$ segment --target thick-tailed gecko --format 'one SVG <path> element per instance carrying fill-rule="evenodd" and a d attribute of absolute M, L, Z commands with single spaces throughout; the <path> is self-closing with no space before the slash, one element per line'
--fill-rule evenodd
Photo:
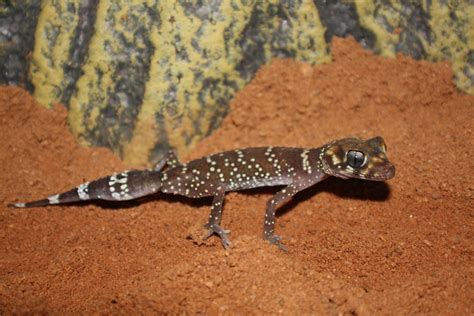
<path fill-rule="evenodd" d="M 263 238 L 285 250 L 279 236 L 275 235 L 275 213 L 277 208 L 299 192 L 331 176 L 343 178 L 355 178 L 380 181 L 388 180 L 395 175 L 395 168 L 387 159 L 386 146 L 382 137 L 375 137 L 365 141 L 357 138 L 344 138 L 316 148 L 260 147 L 233 150 L 211 155 L 185 163 L 180 163 L 174 154 L 170 153 L 156 165 L 154 169 L 127 171 L 82 184 L 72 190 L 32 202 L 11 204 L 12 207 L 35 207 L 89 200 L 103 200 L 120 201 L 134 199 L 159 192 L 181 195 L 192 198 L 213 197 L 212 206 L 208 222 L 205 227 L 208 231 L 204 240 L 215 234 L 219 236 L 225 249 L 231 246 L 227 231 L 220 226 L 225 192 L 234 191 L 270 186 L 285 186 L 267 202 L 264 220 Z"/>

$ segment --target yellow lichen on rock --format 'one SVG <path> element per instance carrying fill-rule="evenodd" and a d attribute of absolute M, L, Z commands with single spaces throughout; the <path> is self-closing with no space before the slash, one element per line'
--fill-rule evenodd
<path fill-rule="evenodd" d="M 399 36 L 398 32 L 387 30 L 387 26 L 395 30 L 397 29 L 400 23 L 400 12 L 401 4 L 397 1 L 390 1 L 390 5 L 387 4 L 381 5 L 376 9 L 375 1 L 356 1 L 355 4 L 361 25 L 373 32 L 376 37 L 375 49 L 380 55 L 388 57 L 395 57 L 396 46 L 399 41 Z M 380 18 L 384 20 L 387 25 L 382 25 Z"/>
<path fill-rule="evenodd" d="M 68 120 L 71 130 L 77 139 L 83 144 L 88 144 L 87 139 L 83 137 L 86 128 L 90 129 L 94 128 L 99 117 L 100 109 L 107 106 L 107 89 L 112 83 L 112 79 L 108 70 L 111 60 L 111 56 L 107 52 L 104 42 L 112 40 L 109 35 L 111 30 L 107 23 L 105 18 L 109 9 L 111 4 L 106 1 L 99 1 L 97 8 L 95 30 L 94 34 L 89 45 L 89 55 L 87 61 L 82 68 L 83 74 L 76 84 L 76 93 L 71 99 Z M 92 102 L 96 105 L 91 115 L 84 115 L 84 107 Z M 109 43 L 113 45 L 113 41 Z"/>
<path fill-rule="evenodd" d="M 123 124 L 134 125 L 132 114 L 124 118 L 124 112 L 137 110 L 140 105 L 137 100 L 130 100 L 130 94 L 123 89 L 128 89 L 133 92 L 133 85 L 137 84 L 131 76 L 135 75 L 135 68 L 139 62 L 143 64 L 144 56 L 140 55 L 141 51 L 152 49 L 142 39 L 148 35 L 136 36 L 141 30 L 147 31 L 159 22 L 153 20 L 149 15 L 143 14 L 147 9 L 145 2 L 137 0 L 125 1 L 119 2 L 100 1 L 97 7 L 94 33 L 89 44 L 89 53 L 88 58 L 82 68 L 83 73 L 76 84 L 76 92 L 70 100 L 70 108 L 69 121 L 72 131 L 77 138 L 84 143 L 89 143 L 93 135 L 101 135 L 99 145 L 107 146 L 117 150 L 127 141 L 130 127 Z M 123 122 L 109 121 L 107 116 L 122 118 Z M 139 69 L 138 71 L 148 72 L 148 69 Z M 103 112 L 109 110 L 109 115 Z M 123 80 L 130 80 L 128 84 Z"/>
<path fill-rule="evenodd" d="M 167 144 L 182 156 L 198 141 L 210 132 L 212 120 L 218 108 L 222 106 L 211 92 L 206 93 L 207 86 L 213 80 L 221 82 L 223 75 L 230 81 L 234 81 L 237 86 L 243 86 L 244 82 L 234 67 L 237 59 L 242 57 L 231 44 L 227 52 L 223 34 L 229 26 L 233 25 L 235 37 L 229 40 L 234 41 L 245 26 L 245 22 L 251 10 L 242 4 L 237 10 L 228 2 L 221 3 L 218 12 L 202 12 L 209 15 L 208 19 L 199 18 L 185 11 L 186 7 L 163 1 L 160 5 L 161 19 L 160 28 L 151 32 L 151 38 L 154 46 L 158 48 L 152 58 L 150 65 L 150 80 L 147 82 L 143 101 L 131 142 L 125 145 L 124 158 L 127 163 L 140 164 L 147 160 L 154 146 L 160 143 Z M 223 92 L 229 94 L 234 93 L 235 87 L 228 87 L 221 83 L 219 89 L 228 90 Z M 158 115 L 162 121 L 163 129 L 149 118 Z"/>
<path fill-rule="evenodd" d="M 421 29 L 411 29 L 410 33 L 414 34 L 421 45 L 426 59 L 435 62 L 443 60 L 450 60 L 455 74 L 457 86 L 468 93 L 474 93 L 471 79 L 467 76 L 474 76 L 474 70 L 468 61 L 469 51 L 474 49 L 474 7 L 465 1 L 450 0 L 448 1 L 434 0 L 420 2 L 418 9 L 428 16 L 426 33 Z M 361 24 L 376 35 L 376 51 L 383 56 L 393 57 L 400 42 L 399 31 L 403 32 L 405 28 L 413 28 L 408 21 L 409 16 L 401 16 L 404 8 L 400 2 L 391 0 L 387 3 L 381 4 L 374 1 L 361 1 L 355 2 Z M 388 28 L 398 31 L 392 33 Z"/>
<path fill-rule="evenodd" d="M 30 80 L 35 87 L 34 94 L 35 99 L 42 105 L 49 106 L 56 102 L 60 102 L 66 83 L 64 76 L 64 67 L 69 61 L 69 48 L 72 44 L 73 32 L 78 23 L 79 15 L 77 10 L 69 10 L 68 5 L 77 8 L 81 0 L 62 1 L 52 0 L 45 0 L 42 4 L 35 35 L 36 42 L 33 52 L 29 72 Z"/>
<path fill-rule="evenodd" d="M 470 79 L 466 76 L 465 71 L 474 77 L 474 70 L 472 66 L 469 66 L 468 56 L 470 51 L 474 49 L 474 6 L 466 1 L 446 1 L 436 0 L 431 3 L 430 13 L 431 17 L 429 23 L 434 35 L 434 40 L 432 44 L 427 46 L 427 51 L 432 61 L 439 61 L 447 59 L 451 61 L 453 70 L 456 78 L 456 83 L 458 87 L 473 95 L 474 93 L 474 88 Z M 453 11 L 456 16 L 456 21 L 450 17 Z"/>
<path fill-rule="evenodd" d="M 293 26 L 292 30 L 294 41 L 291 46 L 296 52 L 296 58 L 311 63 L 325 63 L 331 61 L 331 57 L 328 51 L 328 43 L 326 43 L 324 36 L 325 28 L 322 24 L 316 6 L 310 1 L 303 1 L 297 9 L 295 13 L 296 17 L 291 20 Z"/>

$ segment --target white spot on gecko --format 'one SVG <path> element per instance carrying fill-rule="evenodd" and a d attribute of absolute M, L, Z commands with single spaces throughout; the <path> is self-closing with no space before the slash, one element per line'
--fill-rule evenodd
<path fill-rule="evenodd" d="M 87 182 L 82 184 L 77 187 L 77 193 L 80 199 L 83 200 L 88 200 L 90 197 L 88 193 L 88 188 L 89 182 Z"/>
<path fill-rule="evenodd" d="M 59 194 L 54 195 L 50 196 L 48 198 L 49 203 L 52 204 L 58 204 L 59 202 Z"/>

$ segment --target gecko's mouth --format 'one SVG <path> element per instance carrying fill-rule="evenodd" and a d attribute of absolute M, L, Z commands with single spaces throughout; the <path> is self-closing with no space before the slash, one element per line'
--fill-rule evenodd
<path fill-rule="evenodd" d="M 395 167 L 391 164 L 387 166 L 373 172 L 366 174 L 358 173 L 355 175 L 363 179 L 375 181 L 383 181 L 388 180 L 394 177 L 395 175 Z"/>
<path fill-rule="evenodd" d="M 349 171 L 345 171 L 338 173 L 332 173 L 332 175 L 343 179 L 353 178 L 357 178 L 365 180 L 376 181 L 385 181 L 390 179 L 395 176 L 395 167 L 391 164 L 386 166 L 377 168 L 376 170 L 371 170 L 371 172 L 363 173 L 365 172 L 359 172 L 355 170 Z"/>

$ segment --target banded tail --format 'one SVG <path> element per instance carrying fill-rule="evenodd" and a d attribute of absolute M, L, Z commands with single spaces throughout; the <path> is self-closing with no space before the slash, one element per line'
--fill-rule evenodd
<path fill-rule="evenodd" d="M 51 205 L 93 200 L 98 200 L 119 201 L 135 199 L 140 197 L 158 192 L 161 187 L 161 172 L 156 170 L 133 170 L 115 174 L 90 182 L 84 183 L 69 191 L 50 196 L 44 199 L 23 203 L 15 203 L 7 205 L 10 207 L 22 208 L 39 207 Z"/>

